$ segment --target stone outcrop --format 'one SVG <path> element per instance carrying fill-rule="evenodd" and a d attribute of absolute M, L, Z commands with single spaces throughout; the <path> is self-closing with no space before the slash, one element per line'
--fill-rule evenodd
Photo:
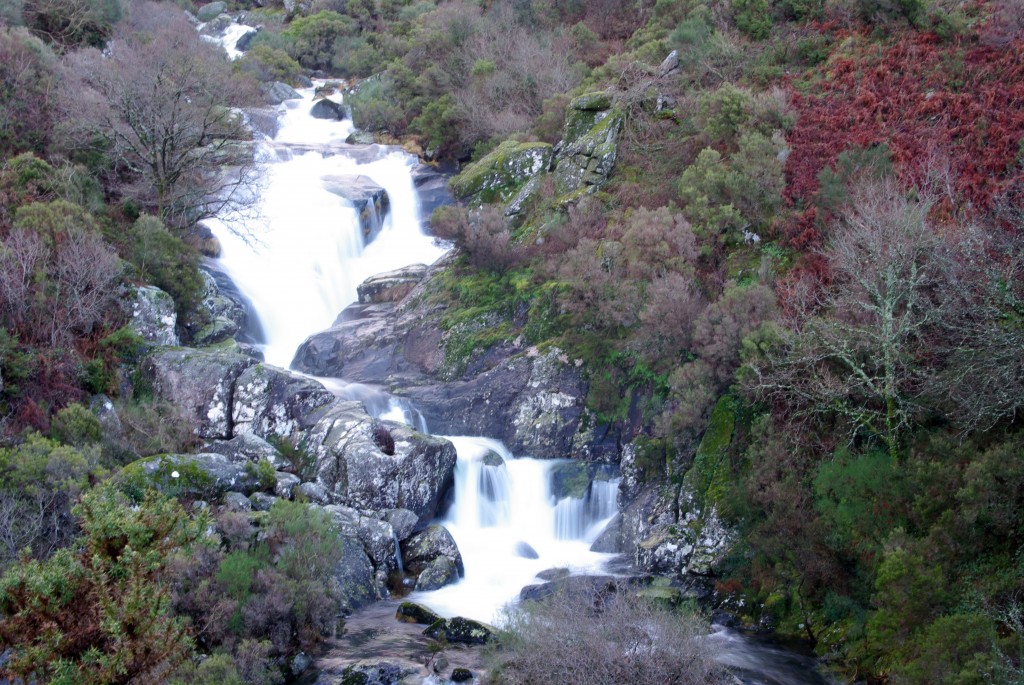
<path fill-rule="evenodd" d="M 365 240 L 371 240 L 381 229 L 385 215 L 390 207 L 390 200 L 385 189 L 366 175 L 330 175 L 322 178 L 322 182 L 326 190 L 343 198 L 353 206 L 358 213 L 360 224 Z"/>
<path fill-rule="evenodd" d="M 206 323 L 200 327 L 190 323 L 189 328 L 193 345 L 202 347 L 218 344 L 230 339 L 249 344 L 260 343 L 263 339 L 262 329 L 251 303 L 213 260 L 207 260 L 200 271 L 205 286 L 202 299 L 199 304 L 199 310 L 203 312 Z"/>
<path fill-rule="evenodd" d="M 175 346 L 180 343 L 175 329 L 177 321 L 175 305 L 172 297 L 164 291 L 154 286 L 141 286 L 135 288 L 130 304 L 130 326 L 143 340 L 158 345 Z"/>
<path fill-rule="evenodd" d="M 227 4 L 220 0 L 202 5 L 196 12 L 196 18 L 201 22 L 208 22 L 216 18 L 227 10 Z"/>
<path fill-rule="evenodd" d="M 361 304 L 395 303 L 401 301 L 426 276 L 427 266 L 420 264 L 416 264 L 373 276 L 367 279 L 357 287 L 358 301 Z"/>
<path fill-rule="evenodd" d="M 556 149 L 554 174 L 557 192 L 564 200 L 599 189 L 607 182 L 617 160 L 618 140 L 624 120 L 623 114 L 612 105 L 610 98 L 602 92 L 580 96 L 570 103 L 563 138 Z"/>
<path fill-rule="evenodd" d="M 460 175 L 451 181 L 450 187 L 453 195 L 472 204 L 481 204 L 507 200 L 515 194 L 518 189 L 532 177 L 547 171 L 550 167 L 553 157 L 552 146 L 546 143 L 521 143 L 514 141 L 505 141 L 483 158 L 465 168 Z"/>
<path fill-rule="evenodd" d="M 309 337 L 298 349 L 291 367 L 318 376 L 343 377 L 350 382 L 374 384 L 412 401 L 434 432 L 442 434 L 487 435 L 504 441 L 515 453 L 545 458 L 576 456 L 591 459 L 618 459 L 612 450 L 598 453 L 589 448 L 600 440 L 587 433 L 593 427 L 583 405 L 588 386 L 581 365 L 555 347 L 541 351 L 516 340 L 495 345 L 478 355 L 459 356 L 463 338 L 474 331 L 502 325 L 500 321 L 479 321 L 479 329 L 442 328 L 443 307 L 429 296 L 440 266 L 429 268 L 427 276 L 399 303 L 354 304 L 345 310 L 332 328 Z"/>
<path fill-rule="evenodd" d="M 288 488 L 301 491 L 313 501 L 378 511 L 403 509 L 394 516 L 406 533 L 436 517 L 438 505 L 451 484 L 456 457 L 454 446 L 445 439 L 424 435 L 403 424 L 375 420 L 367 414 L 361 402 L 339 400 L 315 380 L 258 362 L 233 348 L 204 350 L 172 349 L 157 351 L 143 363 L 144 376 L 152 387 L 155 396 L 184 409 L 197 435 L 212 441 L 211 448 L 222 445 L 225 453 L 251 460 L 251 454 L 267 451 L 263 445 L 240 436 L 288 441 L 304 454 L 307 482 Z M 376 430 L 389 434 L 394 445 L 387 449 L 380 445 Z M 283 469 L 282 458 L 270 463 Z"/>

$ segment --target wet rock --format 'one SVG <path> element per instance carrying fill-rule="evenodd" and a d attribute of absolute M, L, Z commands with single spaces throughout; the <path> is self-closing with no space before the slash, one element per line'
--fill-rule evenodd
<path fill-rule="evenodd" d="M 175 304 L 172 297 L 164 291 L 154 286 L 141 286 L 135 288 L 130 310 L 131 317 L 130 326 L 143 340 L 158 345 L 175 346 L 180 343 L 175 329 L 177 320 Z"/>
<path fill-rule="evenodd" d="M 390 207 L 390 199 L 385 189 L 368 176 L 360 175 L 329 175 L 322 178 L 323 187 L 329 192 L 343 198 L 354 206 L 358 213 L 361 228 L 365 239 L 369 241 L 377 234 L 383 225 L 384 218 Z"/>
<path fill-rule="evenodd" d="M 233 437 L 231 407 L 235 382 L 242 373 L 258 362 L 232 348 L 203 350 L 187 349 L 159 350 L 145 359 L 140 367 L 143 378 L 152 386 L 154 398 L 168 401 L 181 409 L 192 423 L 196 433 L 200 438 L 227 439 Z"/>
<path fill-rule="evenodd" d="M 423 279 L 427 271 L 426 265 L 416 264 L 372 276 L 357 286 L 358 300 L 360 304 L 369 304 L 392 303 L 400 301 Z"/>
<path fill-rule="evenodd" d="M 420 165 L 413 169 L 413 180 L 420 202 L 422 216 L 429 218 L 435 209 L 441 206 L 452 204 L 454 200 L 449 189 L 449 185 L 452 175 L 439 170 L 432 166 Z"/>
<path fill-rule="evenodd" d="M 568 568 L 552 568 L 538 573 L 536 577 L 542 580 L 551 581 L 567 577 L 572 574 Z"/>
<path fill-rule="evenodd" d="M 422 531 L 413 535 L 401 543 L 401 552 L 404 566 L 409 573 L 418 574 L 440 556 L 446 557 L 452 562 L 460 576 L 464 574 L 464 568 L 461 554 L 454 539 L 446 528 L 439 524 L 432 524 Z"/>
<path fill-rule="evenodd" d="M 310 111 L 310 115 L 314 118 L 340 121 L 346 117 L 346 111 L 343 105 L 327 98 L 323 98 L 316 101 Z"/>
<path fill-rule="evenodd" d="M 267 102 L 275 105 L 280 104 L 287 100 L 294 99 L 300 99 L 303 97 L 296 90 L 287 84 L 278 81 L 264 84 L 261 89 Z"/>
<path fill-rule="evenodd" d="M 606 481 L 616 479 L 619 475 L 618 469 L 615 465 L 575 461 L 557 464 L 551 471 L 551 495 L 557 499 L 568 497 L 583 499 L 587 496 L 591 483 L 596 480 Z"/>
<path fill-rule="evenodd" d="M 590 551 L 601 553 L 610 553 L 614 554 L 623 552 L 622 535 L 622 515 L 616 515 L 610 522 L 590 547 Z"/>
<path fill-rule="evenodd" d="M 474 677 L 471 670 L 461 667 L 457 667 L 451 672 L 450 680 L 455 683 L 472 682 Z"/>
<path fill-rule="evenodd" d="M 402 664 L 384 661 L 363 660 L 346 668 L 340 681 L 337 681 L 336 685 L 395 685 L 404 684 L 405 679 L 409 676 L 416 674 L 417 669 Z"/>
<path fill-rule="evenodd" d="M 403 601 L 399 606 L 396 612 L 396 619 L 405 623 L 412 623 L 430 626 L 442 618 L 429 609 L 413 602 Z"/>
<path fill-rule="evenodd" d="M 355 130 L 346 138 L 345 143 L 349 145 L 373 145 L 375 142 L 375 137 L 373 133 L 369 131 Z"/>
<path fill-rule="evenodd" d="M 415 591 L 430 591 L 439 589 L 458 580 L 459 572 L 452 560 L 446 556 L 439 556 L 429 563 L 419 572 L 415 586 Z"/>
<path fill-rule="evenodd" d="M 244 34 L 237 40 L 234 47 L 238 52 L 244 52 L 248 50 L 252 41 L 262 29 L 261 25 L 254 28 L 256 29 Z"/>
<path fill-rule="evenodd" d="M 499 467 L 505 465 L 504 459 L 496 452 L 492 450 L 487 452 L 481 459 L 481 463 L 486 466 L 493 467 Z"/>
<path fill-rule="evenodd" d="M 418 524 L 419 518 L 415 513 L 408 510 L 399 508 L 400 509 L 391 509 L 384 512 L 384 520 L 388 522 L 392 527 L 398 540 L 404 540 L 410 536 Z"/>
<path fill-rule="evenodd" d="M 263 334 L 257 317 L 250 301 L 238 289 L 230 277 L 212 262 L 207 262 L 200 271 L 204 281 L 204 293 L 199 306 L 211 322 L 206 328 L 193 333 L 193 342 L 198 345 L 212 345 L 231 337 L 245 343 L 258 343 L 263 341 Z"/>
<path fill-rule="evenodd" d="M 318 480 L 340 503 L 363 510 L 407 509 L 418 516 L 418 525 L 424 525 L 436 516 L 439 503 L 452 484 L 456 455 L 454 446 L 446 440 L 422 434 L 403 424 L 377 421 L 368 416 L 361 402 L 337 401 L 321 412 L 318 421 L 305 435 L 304 446 L 316 459 Z M 394 455 L 387 455 L 374 438 L 374 428 L 385 426 L 394 442 Z"/>
<path fill-rule="evenodd" d="M 424 634 L 436 640 L 443 639 L 450 643 L 477 644 L 485 644 L 494 639 L 496 632 L 494 628 L 484 623 L 461 617 L 455 617 L 450 619 L 437 621 L 424 630 Z"/>
<path fill-rule="evenodd" d="M 534 549 L 534 548 L 524 541 L 518 541 L 515 546 L 515 555 L 527 559 L 539 559 L 539 554 Z"/>

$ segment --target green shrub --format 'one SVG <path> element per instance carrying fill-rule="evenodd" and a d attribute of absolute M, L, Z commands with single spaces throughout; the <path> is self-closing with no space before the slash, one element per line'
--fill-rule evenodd
<path fill-rule="evenodd" d="M 205 292 L 205 282 L 199 270 L 199 256 L 196 250 L 166 228 L 161 220 L 154 216 L 143 215 L 136 220 L 129 234 L 128 259 L 134 266 L 141 279 L 162 289 L 174 299 L 179 320 L 201 323 L 196 317 L 200 311 L 199 304 Z"/>
<path fill-rule="evenodd" d="M 50 438 L 67 445 L 82 447 L 100 442 L 102 438 L 102 432 L 99 420 L 94 413 L 82 405 L 76 403 L 59 410 L 51 420 Z"/>
<path fill-rule="evenodd" d="M 302 72 L 302 66 L 283 49 L 264 44 L 258 44 L 249 48 L 244 56 L 235 62 L 236 68 L 262 82 L 280 81 L 294 86 L 298 85 Z"/>
<path fill-rule="evenodd" d="M 281 36 L 292 43 L 289 48 L 290 55 L 303 66 L 309 69 L 329 70 L 333 64 L 334 57 L 337 51 L 339 39 L 356 35 L 358 29 L 351 18 L 326 9 L 313 15 L 297 18 L 282 31 Z"/>
<path fill-rule="evenodd" d="M 773 24 L 768 0 L 731 0 L 736 24 L 741 32 L 756 40 L 762 40 L 768 37 Z"/>

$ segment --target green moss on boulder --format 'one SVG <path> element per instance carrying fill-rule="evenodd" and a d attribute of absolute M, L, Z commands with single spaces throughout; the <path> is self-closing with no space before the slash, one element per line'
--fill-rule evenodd
<path fill-rule="evenodd" d="M 553 157 L 552 146 L 546 143 L 521 143 L 511 140 L 502 143 L 493 151 L 477 162 L 468 166 L 451 182 L 450 187 L 454 196 L 475 205 L 504 201 L 511 197 L 528 181 L 536 175 L 548 171 Z"/>

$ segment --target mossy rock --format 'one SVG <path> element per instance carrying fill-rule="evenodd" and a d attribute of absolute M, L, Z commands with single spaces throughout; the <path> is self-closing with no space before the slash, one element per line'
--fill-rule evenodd
<path fill-rule="evenodd" d="M 572 101 L 567 110 L 562 140 L 563 146 L 573 143 L 593 128 L 604 117 L 613 104 L 611 96 L 603 92 L 594 92 L 579 96 Z"/>
<path fill-rule="evenodd" d="M 423 634 L 435 640 L 444 640 L 449 643 L 478 644 L 487 644 L 494 639 L 496 632 L 494 628 L 484 623 L 461 617 L 456 617 L 447 620 L 441 619 L 424 630 Z"/>
<path fill-rule="evenodd" d="M 598 113 L 593 126 L 575 138 L 570 137 L 568 121 L 565 141 L 558 154 L 554 172 L 557 192 L 560 197 L 578 194 L 581 190 L 587 193 L 596 191 L 607 182 L 617 160 L 619 134 L 626 118 L 620 110 L 612 109 L 605 113 Z"/>
<path fill-rule="evenodd" d="M 429 609 L 421 605 L 408 601 L 404 601 L 399 606 L 396 612 L 396 619 L 401 622 L 418 624 L 430 626 L 443 619 Z"/>
<path fill-rule="evenodd" d="M 735 402 L 732 397 L 726 396 L 719 399 L 713 410 L 706 430 L 696 451 L 693 464 L 685 476 L 685 481 L 693 490 L 700 502 L 705 505 L 714 504 L 721 501 L 730 478 L 729 463 L 727 452 L 732 440 L 736 420 L 735 411 Z"/>
<path fill-rule="evenodd" d="M 553 158 L 552 146 L 546 143 L 520 143 L 516 141 L 505 141 L 479 161 L 466 167 L 450 184 L 450 189 L 455 197 L 477 205 L 504 201 L 513 196 L 525 183 L 538 174 L 547 171 Z"/>

